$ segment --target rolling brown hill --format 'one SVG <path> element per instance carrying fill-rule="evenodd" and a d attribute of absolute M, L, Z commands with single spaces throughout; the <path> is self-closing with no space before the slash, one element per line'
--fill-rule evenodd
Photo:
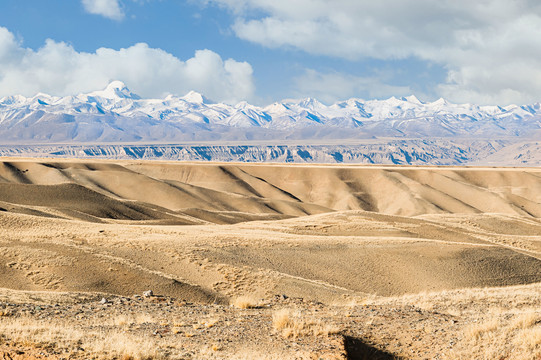
<path fill-rule="evenodd" d="M 7 272 L 12 276 L 0 286 L 37 289 L 92 290 L 129 294 L 132 281 L 142 271 L 151 275 L 146 284 L 175 281 L 196 286 L 211 297 L 225 298 L 234 296 L 243 287 L 217 270 L 221 264 L 246 277 L 244 293 L 270 294 L 282 290 L 295 295 L 329 299 L 339 294 L 356 292 L 387 295 L 456 288 L 526 284 L 541 281 L 541 220 L 541 171 L 537 169 L 442 168 L 410 167 L 322 166 L 132 162 L 38 161 L 27 160 L 0 162 L 0 204 L 3 233 L 19 241 L 18 250 L 5 250 L 4 261 L 17 263 L 16 258 L 25 252 L 47 251 L 71 259 L 66 265 L 41 267 L 54 281 L 29 282 L 25 266 L 11 266 Z M 113 268 L 103 256 L 122 265 L 118 275 L 111 276 L 108 269 Z M 163 285 L 164 293 L 177 296 L 184 290 Z M 272 272 L 263 280 L 254 275 L 264 270 Z M 26 233 L 21 227 L 33 229 L 30 238 L 16 235 Z M 100 270 L 94 252 L 107 264 Z M 26 225 L 7 226 L 17 219 Z M 84 263 L 94 271 L 79 270 Z M 98 223 L 102 232 L 94 232 Z"/>
<path fill-rule="evenodd" d="M 453 343 L 457 345 L 454 358 L 493 358 L 501 352 L 531 358 L 541 351 L 536 314 L 541 280 L 541 170 L 513 168 L 464 168 L 195 163 L 6 159 L 0 165 L 0 355 L 16 359 L 20 351 L 28 351 L 39 359 L 43 352 L 56 356 L 60 350 L 77 359 L 89 355 L 76 349 L 82 341 L 79 332 L 93 331 L 99 342 L 85 342 L 94 355 L 132 353 L 139 345 L 123 351 L 118 343 L 102 350 L 101 343 L 120 335 L 123 344 L 138 344 L 151 338 L 147 350 L 195 358 L 229 358 L 241 351 L 262 358 L 311 358 L 325 349 L 328 359 L 354 359 L 376 353 L 391 359 L 394 353 L 416 359 L 446 357 Z M 272 322 L 284 307 L 299 322 L 300 340 L 275 337 L 281 333 Z M 336 333 L 327 323 L 339 326 L 342 338 L 319 338 L 311 333 Z M 54 323 L 51 340 L 35 330 Z M 246 307 L 256 307 L 247 312 L 224 305 L 237 304 L 242 297 Z M 140 294 L 149 289 L 160 296 L 141 300 Z M 63 304 L 32 303 L 44 297 Z M 224 340 L 210 349 L 200 345 Z M 100 304 L 101 297 L 115 300 Z"/>
<path fill-rule="evenodd" d="M 47 208 L 72 210 L 101 219 L 170 220 L 178 219 L 179 223 L 198 222 L 192 218 L 219 223 L 242 221 L 264 217 L 281 218 L 347 210 L 362 210 L 392 215 L 413 216 L 425 214 L 451 213 L 455 214 L 500 213 L 531 217 L 541 217 L 541 170 L 535 169 L 444 168 L 402 167 L 265 165 L 225 164 L 102 162 L 62 161 L 52 162 L 23 161 L 5 161 L 0 164 L 0 201 L 27 208 L 47 212 Z"/>

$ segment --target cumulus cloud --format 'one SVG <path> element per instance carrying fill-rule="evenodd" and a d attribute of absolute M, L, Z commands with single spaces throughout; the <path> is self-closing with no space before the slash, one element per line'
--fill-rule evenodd
<path fill-rule="evenodd" d="M 366 99 L 383 98 L 388 98 L 392 96 L 404 96 L 412 94 L 411 88 L 404 86 L 395 86 L 387 84 L 381 77 L 361 77 L 339 72 L 333 72 L 323 73 L 309 68 L 305 73 L 295 79 L 297 96 L 301 97 L 309 95 L 329 104 L 354 97 L 361 97 Z"/>
<path fill-rule="evenodd" d="M 77 52 L 73 47 L 65 43 L 48 39 L 44 46 L 37 50 L 22 47 L 7 29 L 0 27 L 0 96 L 18 94 L 31 96 L 39 92 L 43 92 L 55 95 L 70 95 L 104 88 L 112 80 L 123 80 L 134 92 L 144 97 L 161 97 L 169 93 L 183 95 L 191 90 L 201 92 L 211 99 L 232 103 L 242 100 L 247 100 L 252 97 L 254 90 L 253 70 L 250 64 L 229 59 L 224 60 L 216 53 L 210 50 L 197 50 L 193 58 L 183 61 L 160 49 L 150 48 L 146 43 L 139 43 L 127 48 L 118 49 L 100 48 L 94 53 Z"/>
<path fill-rule="evenodd" d="M 373 1 L 339 0 L 206 0 L 230 9 L 236 18 L 232 27 L 238 37 L 270 48 L 285 47 L 300 49 L 309 53 L 356 60 L 366 58 L 388 60 L 403 59 L 411 57 L 434 63 L 446 68 L 448 72 L 447 81 L 436 88 L 436 92 L 453 100 L 486 103 L 528 102 L 541 99 L 541 3 L 536 0 L 485 0 L 481 1 L 459 0 L 385 0 Z"/>
<path fill-rule="evenodd" d="M 121 6 L 118 0 L 82 0 L 83 6 L 88 13 L 92 14 L 99 15 L 115 20 L 123 20 L 124 16 Z"/>

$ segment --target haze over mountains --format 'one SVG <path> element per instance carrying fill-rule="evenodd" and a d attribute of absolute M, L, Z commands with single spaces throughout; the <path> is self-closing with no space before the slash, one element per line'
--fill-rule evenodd
<path fill-rule="evenodd" d="M 494 160 L 505 159 L 506 164 L 537 164 L 539 160 L 534 154 L 540 145 L 534 141 L 541 137 L 541 105 L 537 103 L 525 106 L 481 106 L 469 104 L 453 104 L 442 99 L 432 102 L 421 102 L 415 96 L 365 101 L 358 99 L 351 99 L 327 106 L 315 99 L 287 100 L 262 107 L 243 102 L 233 105 L 214 102 L 195 92 L 179 97 L 170 95 L 163 99 L 142 99 L 131 91 L 121 81 L 113 81 L 104 90 L 60 98 L 42 93 L 30 98 L 17 95 L 0 98 L 0 136 L 3 145 L 27 145 L 23 150 L 18 146 L 2 147 L 0 154 L 15 155 L 26 152 L 74 155 L 72 149 L 65 146 L 36 150 L 35 145 L 70 144 L 93 144 L 93 150 L 77 148 L 83 156 L 136 157 L 156 158 L 171 154 L 166 158 L 199 160 L 291 161 L 459 164 L 479 162 L 503 150 Z M 179 155 L 179 151 L 156 148 L 155 144 L 183 144 L 192 142 L 211 142 L 205 151 L 213 156 Z M 254 141 L 249 150 L 230 146 L 222 149 L 217 145 Z M 264 142 L 282 146 L 270 150 L 260 146 Z M 303 148 L 292 150 L 283 146 L 292 143 Z M 155 145 L 134 151 L 134 143 L 138 145 Z M 117 144 L 130 144 L 131 150 L 119 148 Z M 337 145 L 351 145 L 345 150 Z"/>

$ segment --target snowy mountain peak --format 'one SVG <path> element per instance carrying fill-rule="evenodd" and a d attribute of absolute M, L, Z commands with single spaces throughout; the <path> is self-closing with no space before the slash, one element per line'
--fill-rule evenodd
<path fill-rule="evenodd" d="M 303 99 L 297 104 L 303 108 L 314 109 L 325 107 L 323 104 L 316 99 L 310 97 L 308 98 Z"/>
<path fill-rule="evenodd" d="M 408 101 L 404 98 L 397 98 L 394 96 L 384 100 L 380 100 L 381 105 L 383 106 L 398 107 L 403 106 L 405 102 L 407 102 Z"/>
<path fill-rule="evenodd" d="M 334 104 L 333 106 L 342 108 L 346 107 L 357 108 L 363 108 L 364 105 L 363 100 L 354 98 L 353 98 L 346 100 L 346 101 Z"/>
<path fill-rule="evenodd" d="M 188 102 L 200 104 L 212 104 L 213 102 L 201 94 L 195 91 L 191 91 L 181 98 L 182 99 Z"/>
<path fill-rule="evenodd" d="M 115 81 L 110 82 L 106 88 L 105 90 L 109 91 L 116 90 L 128 90 L 127 87 L 124 82 L 117 80 L 113 80 Z"/>
<path fill-rule="evenodd" d="M 256 107 L 250 104 L 246 101 L 242 101 L 238 103 L 235 106 L 236 109 L 251 109 Z"/>
<path fill-rule="evenodd" d="M 27 98 L 21 95 L 11 95 L 7 96 L 0 98 L 0 104 L 10 105 L 20 103 L 24 103 L 27 99 Z"/>
<path fill-rule="evenodd" d="M 411 103 L 420 105 L 423 104 L 415 95 L 412 95 L 405 97 L 405 101 L 407 101 Z"/>
<path fill-rule="evenodd" d="M 450 105 L 450 103 L 444 99 L 443 98 L 439 98 L 439 99 L 431 103 L 431 105 L 438 106 L 443 106 Z"/>
<path fill-rule="evenodd" d="M 354 139 L 374 137 L 399 137 L 418 138 L 437 137 L 460 138 L 541 137 L 541 107 L 539 103 L 521 106 L 480 106 L 469 104 L 454 104 L 441 99 L 431 102 L 423 103 L 413 95 L 405 98 L 392 97 L 386 100 L 367 100 L 352 98 L 328 106 L 312 98 L 281 101 L 262 107 L 243 102 L 233 105 L 212 102 L 199 93 L 192 91 L 182 97 L 170 95 L 163 99 L 141 99 L 130 91 L 122 81 L 113 81 L 105 89 L 75 96 L 62 97 L 39 94 L 29 98 L 22 96 L 8 96 L 0 99 L 0 141 L 21 142 L 43 141 L 47 139 L 58 142 L 79 141 L 83 142 L 160 141 L 231 140 L 236 139 L 265 140 L 295 139 L 310 140 L 333 139 Z"/>
<path fill-rule="evenodd" d="M 141 98 L 139 96 L 131 92 L 125 84 L 121 81 L 115 80 L 108 84 L 104 90 L 91 92 L 86 96 L 96 96 L 108 99 L 116 100 L 121 99 L 128 99 L 137 100 Z"/>

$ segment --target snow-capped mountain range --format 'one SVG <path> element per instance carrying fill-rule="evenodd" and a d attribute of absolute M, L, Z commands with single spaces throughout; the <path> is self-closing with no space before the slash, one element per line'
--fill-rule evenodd
<path fill-rule="evenodd" d="M 41 93 L 29 98 L 18 95 L 0 98 L 0 144 L 73 143 L 109 143 L 130 142 L 143 143 L 200 141 L 283 140 L 353 140 L 373 138 L 464 138 L 487 139 L 512 138 L 541 138 L 541 107 L 539 103 L 526 106 L 480 106 L 469 104 L 452 104 L 443 99 L 432 102 L 421 102 L 414 96 L 399 99 L 373 100 L 350 99 L 327 106 L 314 99 L 286 100 L 263 107 L 256 106 L 243 102 L 233 105 L 213 102 L 196 92 L 191 92 L 182 97 L 170 95 L 163 99 L 143 99 L 133 93 L 121 81 L 114 81 L 103 90 L 74 96 L 58 97 Z"/>

